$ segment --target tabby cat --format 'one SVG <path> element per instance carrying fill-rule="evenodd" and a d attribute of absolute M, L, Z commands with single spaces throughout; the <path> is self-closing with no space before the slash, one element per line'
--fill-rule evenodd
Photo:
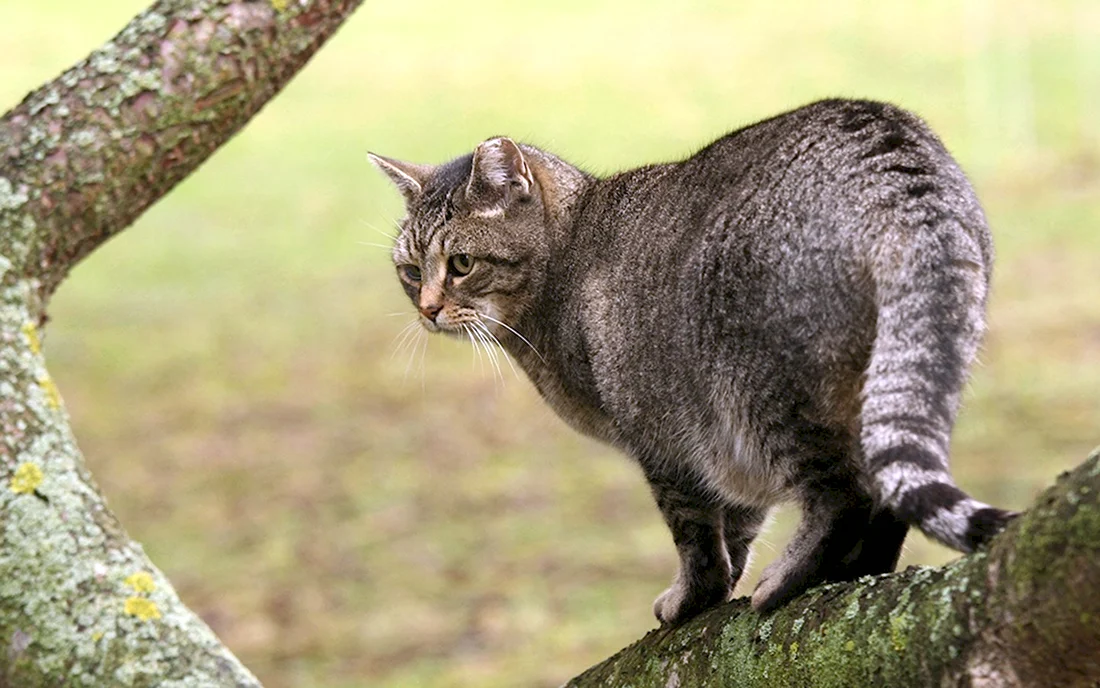
<path fill-rule="evenodd" d="M 500 137 L 486 140 L 472 153 L 436 167 L 370 156 L 403 193 L 408 211 L 392 253 L 398 275 L 426 330 L 501 343 L 557 413 L 577 430 L 620 448 L 640 464 L 673 537 L 680 559 L 679 572 L 653 608 L 661 623 L 678 623 L 729 599 L 769 508 L 791 498 L 801 506 L 802 522 L 780 559 L 766 569 L 751 598 L 756 610 L 772 610 L 815 584 L 893 570 L 909 526 L 954 549 L 972 552 L 1001 530 L 1013 514 L 974 500 L 955 485 L 948 469 L 949 441 L 967 371 L 980 344 L 993 255 L 986 219 L 970 185 L 943 145 L 920 119 L 889 104 L 828 99 L 733 132 L 680 162 L 651 165 L 600 179 L 540 149 Z"/>

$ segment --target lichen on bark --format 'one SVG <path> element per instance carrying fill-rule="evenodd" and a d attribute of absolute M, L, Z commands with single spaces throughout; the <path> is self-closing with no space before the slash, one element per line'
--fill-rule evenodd
<path fill-rule="evenodd" d="M 678 686 L 800 687 L 891 686 L 1095 686 L 1100 678 L 1100 474 L 1100 450 L 1038 498 L 1037 504 L 985 549 L 940 568 L 911 568 L 902 572 L 817 588 L 767 616 L 756 615 L 742 599 L 708 612 L 677 629 L 659 629 L 568 683 L 567 687 L 628 686 L 635 688 Z"/>
<path fill-rule="evenodd" d="M 115 686 L 189 685 L 260 685 L 181 602 L 168 581 L 149 563 L 139 545 L 127 539 L 86 470 L 69 428 L 63 405 L 55 398 L 27 303 L 31 286 L 25 280 L 6 280 L 0 298 L 0 427 L 3 433 L 0 454 L 5 479 L 0 489 L 0 623 L 9 686 L 58 685 L 101 686 L 107 678 Z M 159 618 L 145 618 L 128 612 L 126 602 L 136 592 L 126 585 L 126 577 L 143 571 L 153 584 L 142 599 L 159 610 Z M 33 466 L 39 475 L 33 483 L 17 484 L 9 480 L 20 466 Z"/>
<path fill-rule="evenodd" d="M 122 530 L 88 472 L 69 427 L 61 396 L 46 368 L 39 339 L 48 300 L 73 265 L 126 226 L 227 141 L 282 88 L 362 0 L 311 0 L 287 4 L 278 13 L 270 3 L 244 0 L 161 0 L 137 17 L 114 38 L 53 81 L 34 91 L 0 120 L 0 432 L 0 686 L 259 686 L 258 682 L 179 599 L 171 585 Z"/>

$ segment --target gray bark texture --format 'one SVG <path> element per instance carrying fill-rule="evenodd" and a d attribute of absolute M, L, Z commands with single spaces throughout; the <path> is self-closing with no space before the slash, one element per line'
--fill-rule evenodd
<path fill-rule="evenodd" d="M 0 687 L 77 686 L 259 686 L 258 681 L 178 598 L 172 586 L 121 528 L 85 467 L 57 389 L 46 369 L 39 338 L 50 296 L 77 261 L 132 222 L 229 139 L 280 90 L 363 0 L 161 0 L 139 15 L 114 38 L 0 118 L 0 560 Z"/>
<path fill-rule="evenodd" d="M 891 687 L 962 686 L 988 688 L 1017 687 L 1100 687 L 1100 449 L 1041 495 L 1035 505 L 983 550 L 939 568 L 910 568 L 902 572 L 820 587 L 767 616 L 754 613 L 743 599 L 709 611 L 676 629 L 659 629 L 566 684 L 566 688 L 625 687 L 637 688 L 718 687 Z"/>

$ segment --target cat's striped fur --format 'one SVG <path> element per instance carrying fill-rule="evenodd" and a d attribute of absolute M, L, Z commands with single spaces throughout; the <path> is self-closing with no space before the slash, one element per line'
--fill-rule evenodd
<path fill-rule="evenodd" d="M 644 167 L 605 178 L 594 177 L 537 148 L 495 137 L 469 155 L 435 168 L 373 157 L 407 197 L 408 213 L 393 253 L 405 286 L 427 329 L 465 336 L 475 329 L 499 339 L 555 410 L 579 430 L 616 445 L 636 459 L 645 472 L 681 556 L 680 572 L 654 608 L 662 622 L 678 622 L 729 598 L 768 509 L 784 499 L 798 500 L 804 520 L 781 558 L 766 570 L 752 600 L 760 610 L 775 607 L 813 584 L 893 569 L 909 525 L 957 550 L 972 551 L 998 532 L 1012 515 L 976 501 L 955 486 L 948 469 L 949 442 L 962 388 L 982 335 L 993 252 L 986 220 L 971 187 L 941 143 L 918 118 L 892 106 L 869 101 L 822 101 L 734 132 L 680 162 Z"/>

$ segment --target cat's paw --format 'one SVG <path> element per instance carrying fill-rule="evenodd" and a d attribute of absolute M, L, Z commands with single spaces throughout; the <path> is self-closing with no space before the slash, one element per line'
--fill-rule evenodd
<path fill-rule="evenodd" d="M 691 588 L 678 576 L 670 587 L 661 594 L 654 602 L 653 609 L 655 616 L 662 625 L 678 625 L 690 619 L 709 608 L 728 601 L 731 592 L 729 583 L 725 581 L 707 586 L 697 585 Z"/>
<path fill-rule="evenodd" d="M 822 576 L 814 576 L 801 561 L 791 562 L 788 557 L 783 557 L 765 568 L 751 598 L 752 607 L 758 612 L 763 613 L 776 609 L 822 580 Z"/>

